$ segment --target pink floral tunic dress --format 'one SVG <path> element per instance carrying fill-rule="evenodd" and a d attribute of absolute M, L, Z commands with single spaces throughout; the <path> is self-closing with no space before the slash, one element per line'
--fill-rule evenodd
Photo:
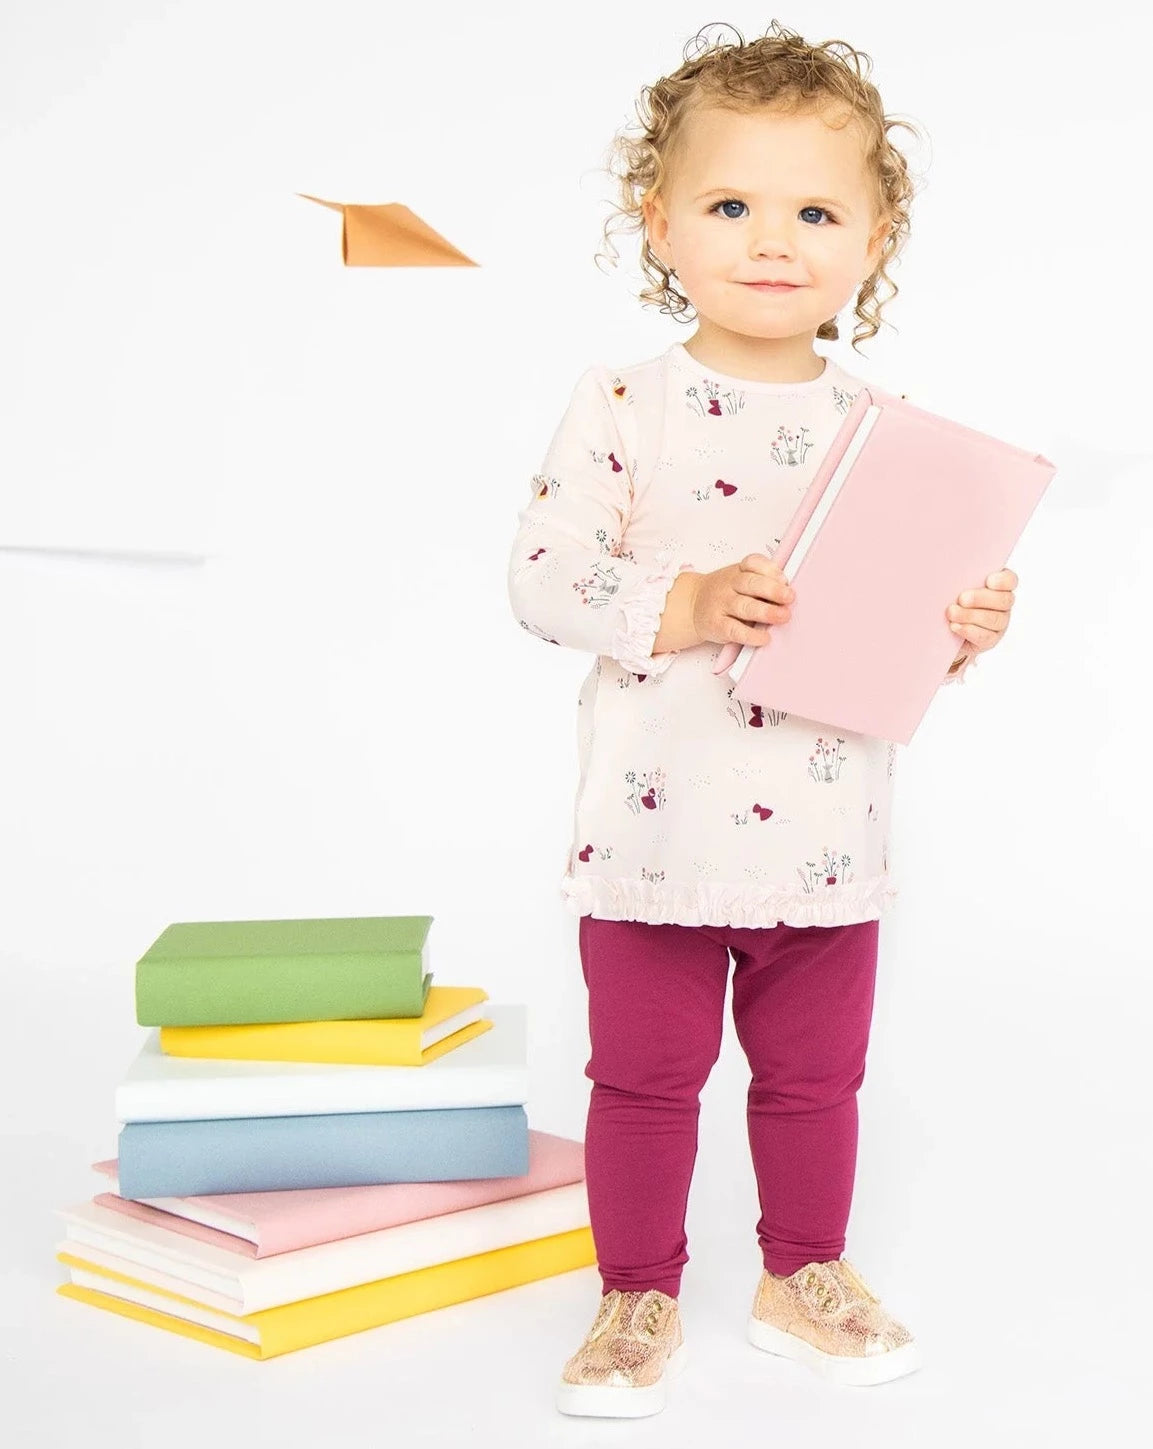
<path fill-rule="evenodd" d="M 699 364 L 678 341 L 657 357 L 614 371 L 594 364 L 580 376 L 521 513 L 507 573 L 510 601 L 521 626 L 542 640 L 596 655 L 577 700 L 579 775 L 569 856 L 559 888 L 572 913 L 617 920 L 736 926 L 831 925 L 880 918 L 898 894 L 891 876 L 890 811 L 896 744 L 734 699 L 732 678 L 711 673 L 722 646 L 711 642 L 674 652 L 651 654 L 668 591 L 680 571 L 711 572 L 756 551 L 770 557 L 862 383 L 828 358 L 819 378 L 797 383 L 768 383 L 728 377 Z M 961 678 L 971 658 L 943 683 Z"/>

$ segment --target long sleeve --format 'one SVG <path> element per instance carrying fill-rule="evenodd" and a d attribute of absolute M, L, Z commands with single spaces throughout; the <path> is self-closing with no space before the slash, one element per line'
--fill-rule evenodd
<path fill-rule="evenodd" d="M 638 457 L 635 403 L 630 397 L 617 399 L 605 369 L 597 364 L 582 373 L 532 484 L 532 497 L 520 512 L 508 569 L 508 592 L 513 611 L 524 628 L 551 643 L 614 658 L 624 669 L 644 674 L 660 674 L 671 664 L 675 651 L 651 654 L 673 579 L 692 565 L 677 562 L 671 550 L 639 562 L 625 543 Z"/>

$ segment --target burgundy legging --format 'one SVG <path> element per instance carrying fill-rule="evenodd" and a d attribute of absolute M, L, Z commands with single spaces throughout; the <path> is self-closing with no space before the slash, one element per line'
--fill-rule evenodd
<path fill-rule="evenodd" d="M 858 1089 L 863 1079 L 873 1002 L 879 921 L 832 926 L 720 927 L 580 917 L 580 953 L 589 995 L 590 1058 L 585 1074 L 592 1082 L 586 1132 L 586 1174 L 591 1223 L 604 1290 L 656 1288 L 677 1297 L 683 1265 L 688 1261 L 685 1215 L 696 1150 L 700 1093 L 719 1054 L 731 948 L 733 955 L 733 1013 L 736 1032 L 751 1069 L 746 1118 L 761 1212 L 756 1230 L 766 1268 L 787 1275 L 809 1262 L 833 1260 L 843 1252 L 856 1164 Z"/>

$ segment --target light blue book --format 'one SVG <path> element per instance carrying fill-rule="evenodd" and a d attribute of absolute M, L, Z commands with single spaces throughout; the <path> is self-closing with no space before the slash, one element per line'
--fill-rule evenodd
<path fill-rule="evenodd" d="M 523 1105 L 382 1112 L 128 1123 L 120 1130 L 118 1151 L 120 1196 L 131 1199 L 198 1196 L 225 1193 L 380 1184 L 453 1181 L 524 1176 L 529 1172 L 528 1119 Z"/>

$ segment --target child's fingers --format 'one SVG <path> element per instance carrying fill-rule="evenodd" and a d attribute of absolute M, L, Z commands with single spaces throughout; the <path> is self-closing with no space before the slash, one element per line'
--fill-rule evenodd
<path fill-rule="evenodd" d="M 1007 618 L 1007 611 L 1001 610 L 969 609 L 959 610 L 954 614 L 950 611 L 951 623 L 974 626 L 995 631 L 999 631 L 1003 628 Z"/>
<path fill-rule="evenodd" d="M 981 650 L 991 647 L 1001 639 L 1001 631 L 990 630 L 972 625 L 953 625 L 951 628 L 956 638 L 960 641 L 971 644 L 974 649 Z"/>
<path fill-rule="evenodd" d="M 1005 611 L 1013 606 L 1014 598 L 1012 591 L 1002 590 L 979 589 L 981 590 L 966 590 L 959 595 L 956 602 L 950 606 L 951 610 L 957 611 L 974 608 L 981 608 Z"/>

